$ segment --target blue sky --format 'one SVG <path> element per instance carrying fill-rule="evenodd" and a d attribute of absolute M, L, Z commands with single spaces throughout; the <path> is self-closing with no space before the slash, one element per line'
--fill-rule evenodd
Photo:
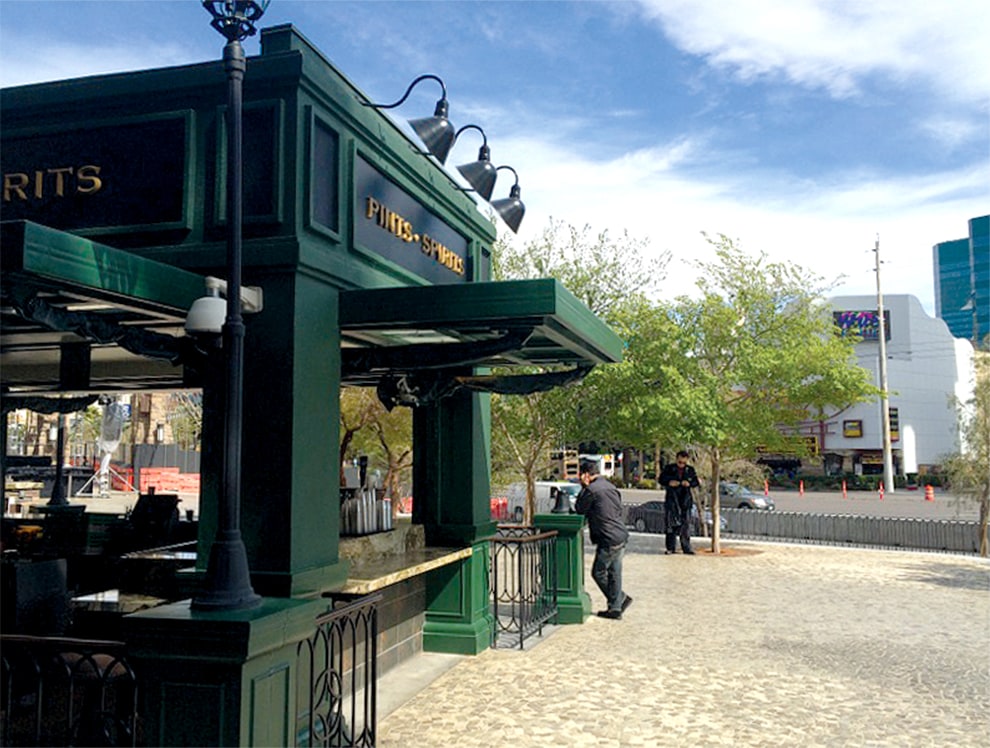
<path fill-rule="evenodd" d="M 527 214 L 516 242 L 538 236 L 552 218 L 620 236 L 622 230 L 673 256 L 663 293 L 689 292 L 696 273 L 692 261 L 711 257 L 701 232 L 732 236 L 749 252 L 764 250 L 775 260 L 791 260 L 830 280 L 844 274 L 837 294 L 875 294 L 873 245 L 879 234 L 884 294 L 914 293 L 933 314 L 932 244 L 966 236 L 968 219 L 990 212 L 990 13 L 982 0 L 641 0 L 562 2 L 272 0 L 261 26 L 292 23 L 373 101 L 395 101 L 414 77 L 429 72 L 445 80 L 454 126 L 475 123 L 485 128 L 495 164 L 510 164 L 518 171 Z M 198 1 L 0 0 L 0 84 L 6 86 L 102 73 L 217 60 L 223 44 Z M 424 82 L 394 115 L 401 120 L 430 114 L 440 87 Z M 447 166 L 474 160 L 477 138 L 455 145 Z M 244 44 L 250 56 L 259 52 L 257 36 Z M 506 195 L 509 185 L 500 180 L 494 198 Z"/>

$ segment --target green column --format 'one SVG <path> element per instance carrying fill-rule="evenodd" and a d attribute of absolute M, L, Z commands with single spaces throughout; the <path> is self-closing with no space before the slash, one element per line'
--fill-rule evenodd
<path fill-rule="evenodd" d="M 295 270 L 255 272 L 246 282 L 264 288 L 264 311 L 246 316 L 241 516 L 241 527 L 255 590 L 264 595 L 282 597 L 318 594 L 345 582 L 348 564 L 339 560 L 339 420 L 340 338 L 337 320 L 338 292 L 325 281 Z M 215 501 L 203 501 L 199 564 L 204 565 L 215 524 Z M 204 495 L 215 489 L 216 474 L 208 475 L 204 466 Z M 219 465 L 219 460 L 203 457 L 208 465 Z"/>
<path fill-rule="evenodd" d="M 558 534 L 556 545 L 558 622 L 562 624 L 583 623 L 591 614 L 591 599 L 584 586 L 584 537 L 583 533 L 584 517 L 576 514 L 538 514 L 533 521 L 539 531 L 557 530 Z"/>
<path fill-rule="evenodd" d="M 425 650 L 467 654 L 475 654 L 490 646 L 493 623 L 488 588 L 489 538 L 494 534 L 495 524 L 490 517 L 490 397 L 486 395 L 461 391 L 432 404 L 414 409 L 414 522 L 424 524 L 427 546 L 472 547 L 473 555 L 455 564 L 433 571 L 427 581 L 427 608 L 423 644 Z"/>
<path fill-rule="evenodd" d="M 260 608 L 248 611 L 224 613 L 191 612 L 188 601 L 164 606 L 125 617 L 123 636 L 128 645 L 128 657 L 138 675 L 140 686 L 143 744 L 159 746 L 295 746 L 299 708 L 297 686 L 300 670 L 296 652 L 298 643 L 314 635 L 316 617 L 326 610 L 326 601 L 265 598 Z"/>

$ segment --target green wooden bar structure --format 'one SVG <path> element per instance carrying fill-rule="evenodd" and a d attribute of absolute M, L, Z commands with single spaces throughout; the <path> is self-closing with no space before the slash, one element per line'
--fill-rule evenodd
<path fill-rule="evenodd" d="M 339 398 L 341 386 L 415 383 L 450 387 L 448 396 L 433 400 L 397 389 L 396 397 L 414 400 L 414 523 L 423 527 L 427 548 L 472 549 L 423 575 L 423 649 L 472 655 L 489 646 L 492 622 L 487 589 L 488 541 L 491 535 L 489 394 L 459 385 L 497 366 L 560 364 L 584 368 L 621 360 L 622 341 L 554 279 L 495 283 L 489 279 L 495 228 L 470 195 L 362 94 L 298 30 L 286 25 L 262 30 L 262 54 L 249 59 L 244 86 L 244 284 L 263 289 L 263 310 L 246 316 L 241 523 L 254 589 L 266 599 L 260 608 L 244 613 L 193 612 L 186 600 L 126 617 L 124 631 L 149 680 L 150 740 L 157 745 L 288 745 L 295 714 L 294 645 L 328 603 L 322 595 L 347 588 L 351 564 L 340 555 Z M 158 357 L 87 338 L 63 316 L 55 330 L 23 311 L 86 309 L 90 319 L 152 336 L 137 346 L 152 346 L 160 335 L 182 342 L 184 314 L 205 289 L 204 275 L 224 275 L 224 72 L 217 62 L 3 89 L 2 169 L 3 395 L 44 395 L 203 387 L 205 403 L 198 567 L 201 574 L 216 529 L 222 419 L 215 409 L 216 371 L 189 358 Z M 590 607 L 583 585 L 580 517 L 543 517 L 540 525 L 560 531 L 561 620 L 583 622 Z M 430 366 L 413 371 L 410 359 Z"/>

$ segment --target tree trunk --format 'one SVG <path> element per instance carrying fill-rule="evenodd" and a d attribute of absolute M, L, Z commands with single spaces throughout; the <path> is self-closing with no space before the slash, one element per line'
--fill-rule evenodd
<path fill-rule="evenodd" d="M 711 549 L 713 554 L 720 554 L 721 550 L 720 543 L 720 496 L 719 492 L 720 474 L 720 453 L 718 447 L 712 449 L 711 454 L 711 493 L 712 515 L 713 522 L 712 527 L 712 538 Z"/>
<path fill-rule="evenodd" d="M 526 472 L 526 496 L 523 523 L 528 526 L 533 524 L 533 519 L 535 515 L 535 480 L 533 471 L 531 470 Z"/>
<path fill-rule="evenodd" d="M 980 535 L 979 552 L 981 557 L 988 557 L 988 520 L 990 520 L 990 494 L 985 492 L 980 503 L 979 531 Z"/>

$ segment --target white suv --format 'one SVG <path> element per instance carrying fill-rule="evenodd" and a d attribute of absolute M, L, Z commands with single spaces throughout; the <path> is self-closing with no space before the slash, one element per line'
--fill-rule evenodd
<path fill-rule="evenodd" d="M 570 511 L 573 512 L 576 499 L 581 490 L 581 486 L 575 483 L 558 481 L 536 481 L 535 486 L 535 510 L 536 514 L 550 513 L 556 504 L 556 497 L 558 492 L 562 492 L 568 495 Z M 526 492 L 524 483 L 516 483 L 509 487 L 508 494 L 508 509 L 509 515 L 517 524 L 523 521 Z"/>

